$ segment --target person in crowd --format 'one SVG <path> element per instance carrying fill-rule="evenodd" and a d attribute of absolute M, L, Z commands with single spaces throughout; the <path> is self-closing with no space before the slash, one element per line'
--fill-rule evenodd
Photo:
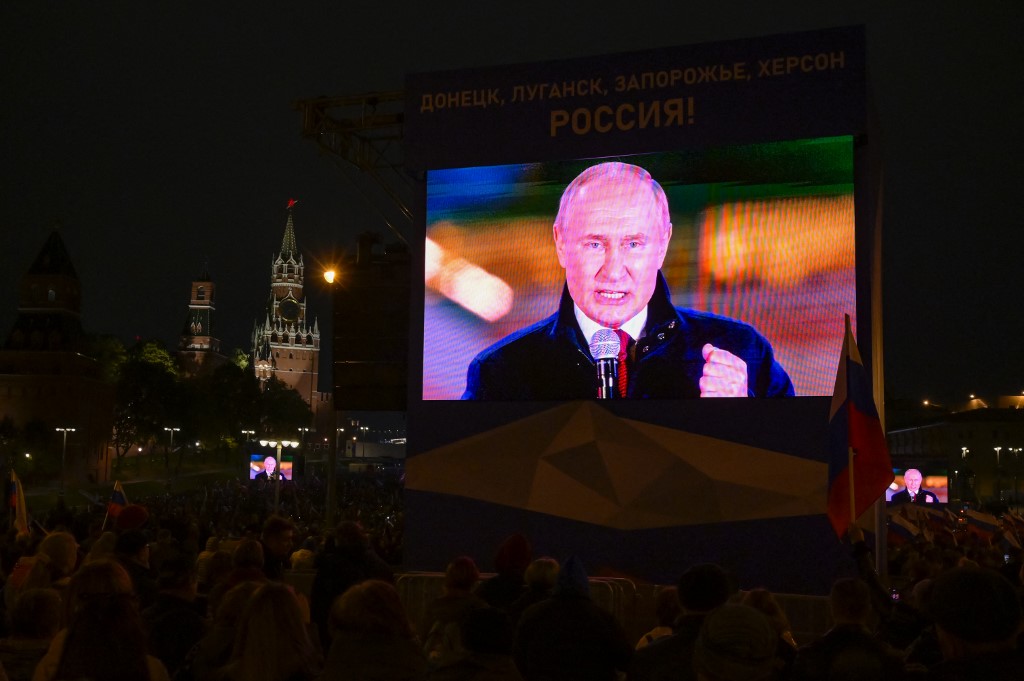
<path fill-rule="evenodd" d="M 331 643 L 325 666 L 324 678 L 339 681 L 419 681 L 426 678 L 427 659 L 416 638 L 413 627 L 395 588 L 390 582 L 370 579 L 350 587 L 333 604 L 330 613 Z"/>
<path fill-rule="evenodd" d="M 516 630 L 515 659 L 522 676 L 528 681 L 539 681 L 549 679 L 600 681 L 612 681 L 628 668 L 633 648 L 621 627 L 612 615 L 591 600 L 588 576 L 578 556 L 568 558 L 559 573 L 553 597 L 532 606 L 523 613 Z"/>
<path fill-rule="evenodd" d="M 0 660 L 10 681 L 29 681 L 36 666 L 48 649 L 52 640 L 60 628 L 63 617 L 63 606 L 60 595 L 56 590 L 49 588 L 25 589 L 18 597 L 11 615 L 11 629 L 10 636 L 0 640 Z"/>
<path fill-rule="evenodd" d="M 267 518 L 264 523 L 261 535 L 261 541 L 264 551 L 264 562 L 263 569 L 268 579 L 279 581 L 284 580 L 284 572 L 287 565 L 294 545 L 295 525 L 289 520 L 280 516 L 274 515 Z"/>
<path fill-rule="evenodd" d="M 213 614 L 212 621 L 204 636 L 200 639 L 186 657 L 176 676 L 174 681 L 205 681 L 216 677 L 215 671 L 225 666 L 230 660 L 241 617 L 253 594 L 265 582 L 243 581 L 230 589 L 224 594 Z"/>
<path fill-rule="evenodd" d="M 67 627 L 56 634 L 48 650 L 35 669 L 33 681 L 62 681 L 68 679 L 89 679 L 93 681 L 169 681 L 169 676 L 163 664 L 156 658 L 146 653 L 146 640 L 133 589 L 132 579 L 120 562 L 108 559 L 91 562 L 78 570 L 70 581 L 66 606 Z"/>
<path fill-rule="evenodd" d="M 128 530 L 119 534 L 115 547 L 115 556 L 131 577 L 140 608 L 145 608 L 152 604 L 156 597 L 158 590 L 155 574 L 150 562 L 150 542 L 144 530 Z"/>
<path fill-rule="evenodd" d="M 673 631 L 673 625 L 682 611 L 678 598 L 678 588 L 674 586 L 660 588 L 656 597 L 655 613 L 657 620 L 657 626 L 642 636 L 634 647 L 639 650 L 645 647 L 659 638 L 671 635 Z"/>
<path fill-rule="evenodd" d="M 206 572 L 208 568 L 209 562 L 220 548 L 220 538 L 214 535 L 207 538 L 204 550 L 197 555 L 196 562 L 197 574 L 199 583 L 205 582 L 206 578 Z"/>
<path fill-rule="evenodd" d="M 213 588 L 225 580 L 234 569 L 232 553 L 219 548 L 204 564 L 205 569 L 201 574 L 197 563 L 198 593 L 206 599 Z"/>
<path fill-rule="evenodd" d="M 772 345 L 749 325 L 717 315 L 673 306 L 662 270 L 673 231 L 665 192 L 644 168 L 619 162 L 605 162 L 587 168 L 568 185 L 562 196 L 553 229 L 555 251 L 566 278 L 558 310 L 550 317 L 516 332 L 481 352 L 469 365 L 464 399 L 493 400 L 552 400 L 592 398 L 598 395 L 599 382 L 590 346 L 602 334 L 615 341 L 618 364 L 615 387 L 619 398 L 651 398 L 793 396 L 794 388 L 789 376 L 775 359 Z"/>
<path fill-rule="evenodd" d="M 459 628 L 462 622 L 471 610 L 486 606 L 485 602 L 472 592 L 479 579 L 479 570 L 473 558 L 466 556 L 460 556 L 451 562 L 446 569 L 442 595 L 430 602 L 427 606 L 422 628 L 424 639 L 424 650 L 431 664 L 437 666 L 451 663 L 463 653 Z"/>
<path fill-rule="evenodd" d="M 315 565 L 316 554 L 311 550 L 307 548 L 300 548 L 292 553 L 289 559 L 289 569 L 293 571 L 301 571 L 299 572 L 312 571 Z"/>
<path fill-rule="evenodd" d="M 162 661 L 170 674 L 174 675 L 182 665 L 188 653 L 204 635 L 207 625 L 205 615 L 197 604 L 197 577 L 194 558 L 187 553 L 167 558 L 162 562 L 158 574 L 159 591 L 152 605 L 142 611 L 141 616 L 147 632 L 148 649 Z"/>
<path fill-rule="evenodd" d="M 631 681 L 658 681 L 670 679 L 690 680 L 695 679 L 693 664 L 694 647 L 702 624 L 709 613 L 725 604 L 736 591 L 732 579 L 720 566 L 709 563 L 693 565 L 682 574 L 677 585 L 681 614 L 675 621 L 673 634 L 659 639 L 635 653 L 627 678 Z"/>
<path fill-rule="evenodd" d="M 776 659 L 779 638 L 776 630 L 763 613 L 747 605 L 728 603 L 708 613 L 702 624 L 694 648 L 694 668 L 698 681 L 763 681 L 779 677 Z"/>
<path fill-rule="evenodd" d="M 225 681 L 310 681 L 319 677 L 322 670 L 322 659 L 311 639 L 300 601 L 290 587 L 280 582 L 269 581 L 258 587 L 253 593 L 239 621 L 230 661 L 222 668 L 220 677 Z"/>
<path fill-rule="evenodd" d="M 525 592 L 525 572 L 531 561 L 532 550 L 528 540 L 522 533 L 514 533 L 505 539 L 498 548 L 494 560 L 495 575 L 479 583 L 476 590 L 476 595 L 493 607 L 506 610 Z"/>
<path fill-rule="evenodd" d="M 513 630 L 510 618 L 504 611 L 491 607 L 473 609 L 461 624 L 460 633 L 466 654 L 452 664 L 432 670 L 429 675 L 429 681 L 524 681 L 513 659 Z"/>
<path fill-rule="evenodd" d="M 875 679 L 882 681 L 903 678 L 904 670 L 900 652 L 876 639 L 868 628 L 868 623 L 873 616 L 869 588 L 863 580 L 856 578 L 841 578 L 834 583 L 829 596 L 829 602 L 834 626 L 819 639 L 799 649 L 793 668 L 793 678 L 802 681 L 824 681 L 837 678 L 848 679 Z"/>
<path fill-rule="evenodd" d="M 257 539 L 244 539 L 237 544 L 232 555 L 232 569 L 218 584 L 211 586 L 207 599 L 207 612 L 216 611 L 220 600 L 226 592 L 238 584 L 248 581 L 265 582 L 267 577 L 263 569 L 264 563 L 264 553 L 263 546 Z"/>
<path fill-rule="evenodd" d="M 133 503 L 127 505 L 119 512 L 114 520 L 114 528 L 116 532 L 121 533 L 136 530 L 140 530 L 147 526 L 150 518 L 150 513 L 148 508 L 141 504 Z"/>
<path fill-rule="evenodd" d="M 323 552 L 317 556 L 316 569 L 310 596 L 311 615 L 320 635 L 320 641 L 326 650 L 330 644 L 328 623 L 328 615 L 334 600 L 354 584 L 370 579 L 394 582 L 393 571 L 373 550 L 366 532 L 358 522 L 344 520 L 335 529 L 325 546 Z"/>
<path fill-rule="evenodd" d="M 527 608 L 552 596 L 560 569 L 558 561 L 551 557 L 546 556 L 533 560 L 524 572 L 524 580 L 527 588 L 520 597 L 510 606 L 508 610 L 513 626 L 517 625 L 522 614 Z"/>
<path fill-rule="evenodd" d="M 84 559 L 84 562 L 91 562 L 96 560 L 114 557 L 118 535 L 112 531 L 105 531 L 92 543 Z"/>
<path fill-rule="evenodd" d="M 54 588 L 61 594 L 66 590 L 70 577 L 78 563 L 78 545 L 74 536 L 68 532 L 52 532 L 40 541 L 34 556 L 20 558 L 4 586 L 4 601 L 7 613 L 11 613 L 18 596 L 25 590 L 37 588 Z"/>
<path fill-rule="evenodd" d="M 787 615 L 781 604 L 769 590 L 761 588 L 756 588 L 743 592 L 740 603 L 756 610 L 766 617 L 777 635 L 777 648 L 775 657 L 776 677 L 783 678 L 788 678 L 795 660 L 798 645 L 792 633 L 792 628 Z"/>
<path fill-rule="evenodd" d="M 1024 674 L 1024 650 L 1021 646 L 1022 622 L 1021 604 L 1010 582 L 993 570 L 972 568 L 955 568 L 941 575 L 935 580 L 928 606 L 934 621 L 944 661 L 931 668 L 929 678 L 938 681 L 955 681 L 968 680 L 1003 681 L 1020 680 Z"/>

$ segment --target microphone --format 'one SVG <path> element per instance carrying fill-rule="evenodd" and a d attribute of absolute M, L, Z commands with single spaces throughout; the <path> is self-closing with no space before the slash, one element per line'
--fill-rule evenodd
<path fill-rule="evenodd" d="M 612 329 L 600 329 L 594 335 L 589 345 L 589 350 L 596 363 L 597 381 L 597 399 L 612 399 L 617 397 L 617 379 L 618 357 L 621 344 L 618 336 Z"/>

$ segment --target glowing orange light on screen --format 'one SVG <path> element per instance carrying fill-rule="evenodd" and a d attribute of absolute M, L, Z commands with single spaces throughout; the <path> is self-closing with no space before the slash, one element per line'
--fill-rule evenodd
<path fill-rule="evenodd" d="M 853 267 L 853 250 L 847 246 L 853 242 L 854 229 L 852 195 L 832 197 L 808 197 L 737 202 L 710 207 L 705 212 L 701 227 L 699 262 L 701 272 L 712 281 L 735 284 L 743 282 L 758 282 L 776 288 L 791 288 L 820 272 Z"/>
<path fill-rule="evenodd" d="M 447 258 L 448 254 L 434 241 L 427 239 L 425 253 L 425 283 L 465 309 L 489 322 L 493 322 L 505 316 L 511 310 L 514 297 L 511 287 L 502 279 L 463 258 Z"/>

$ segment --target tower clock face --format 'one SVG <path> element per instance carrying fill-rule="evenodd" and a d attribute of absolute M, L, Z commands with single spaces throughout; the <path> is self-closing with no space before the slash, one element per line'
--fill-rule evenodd
<path fill-rule="evenodd" d="M 298 303 L 293 299 L 289 298 L 282 301 L 279 305 L 279 312 L 282 318 L 290 322 L 295 322 L 298 318 L 300 309 Z"/>

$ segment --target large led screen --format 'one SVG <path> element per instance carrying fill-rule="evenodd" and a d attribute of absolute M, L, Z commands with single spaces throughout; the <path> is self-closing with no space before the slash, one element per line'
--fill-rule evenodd
<path fill-rule="evenodd" d="M 856 322 L 853 141 L 847 136 L 633 156 L 428 171 L 427 194 L 422 398 L 426 400 L 491 399 L 495 400 L 595 398 L 591 383 L 581 388 L 561 366 L 577 362 L 581 372 L 594 372 L 593 341 L 585 337 L 590 306 L 581 290 L 600 289 L 604 307 L 620 304 L 620 298 L 649 299 L 646 324 L 625 342 L 638 381 L 646 352 L 652 356 L 669 342 L 675 350 L 662 354 L 663 365 L 644 380 L 654 387 L 630 396 L 671 399 L 703 396 L 697 377 L 737 368 L 732 359 L 740 358 L 747 370 L 745 396 L 831 396 L 846 313 Z M 554 225 L 564 190 L 583 172 L 607 163 L 652 180 L 663 189 L 672 231 L 664 250 L 637 264 L 624 263 L 640 248 L 658 249 L 648 229 L 629 229 L 610 247 L 583 227 L 579 249 L 607 250 L 605 263 L 581 270 L 568 247 L 557 247 Z M 466 382 L 471 363 L 477 358 L 501 365 L 499 389 L 477 372 Z M 557 364 L 546 360 L 561 333 L 578 334 L 560 349 L 576 348 Z M 630 201 L 637 192 L 625 188 L 615 200 Z M 622 219 L 632 213 L 605 206 Z M 649 220 L 639 209 L 635 222 Z M 592 284 L 605 278 L 618 284 Z"/>

